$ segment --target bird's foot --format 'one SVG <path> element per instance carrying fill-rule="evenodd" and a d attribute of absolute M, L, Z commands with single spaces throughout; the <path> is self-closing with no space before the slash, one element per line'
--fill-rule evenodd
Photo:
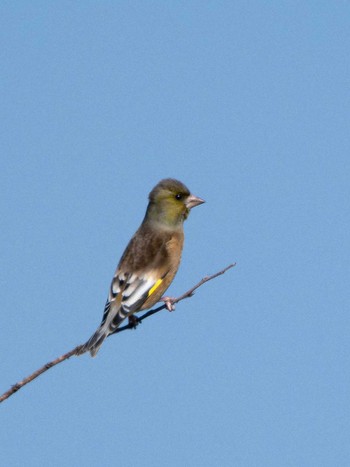
<path fill-rule="evenodd" d="M 136 329 L 137 327 L 140 323 L 141 322 L 138 317 L 134 315 L 130 315 L 128 318 L 128 324 L 131 328 Z"/>
<path fill-rule="evenodd" d="M 175 298 L 173 297 L 165 296 L 161 298 L 160 301 L 163 301 L 165 303 L 166 309 L 170 312 L 175 310 L 175 303 L 174 305 Z"/>

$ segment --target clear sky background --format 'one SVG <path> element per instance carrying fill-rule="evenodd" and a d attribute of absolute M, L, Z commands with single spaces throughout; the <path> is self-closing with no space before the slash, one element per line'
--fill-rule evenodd
<path fill-rule="evenodd" d="M 0 298 L 2 317 L 0 336 L 0 392 L 47 362 L 86 340 L 100 323 L 110 280 L 123 249 L 143 218 L 149 191 L 163 177 L 179 178 L 208 203 L 193 210 L 185 226 L 186 241 L 181 268 L 168 293 L 177 296 L 205 276 L 236 260 L 237 267 L 201 288 L 192 299 L 182 302 L 172 314 L 165 311 L 144 322 L 139 328 L 108 339 L 95 360 L 86 355 L 62 363 L 0 405 L 1 464 L 5 466 L 260 466 L 350 466 L 349 186 L 350 170 L 350 4 L 345 1 L 120 1 L 49 2 L 3 1 L 0 6 L 1 68 L 1 161 Z"/>

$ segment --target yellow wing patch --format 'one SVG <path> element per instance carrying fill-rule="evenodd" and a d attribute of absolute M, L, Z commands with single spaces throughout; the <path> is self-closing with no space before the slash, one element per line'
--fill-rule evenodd
<path fill-rule="evenodd" d="M 148 293 L 148 297 L 158 288 L 163 281 L 163 279 L 158 279 L 151 289 L 150 289 Z"/>

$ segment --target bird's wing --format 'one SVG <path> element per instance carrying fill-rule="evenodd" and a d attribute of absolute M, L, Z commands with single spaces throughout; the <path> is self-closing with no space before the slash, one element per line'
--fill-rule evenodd
<path fill-rule="evenodd" d="M 170 238 L 169 235 L 149 235 L 148 232 L 142 232 L 142 235 L 135 235 L 130 242 L 122 257 L 115 274 L 112 280 L 107 301 L 105 307 L 101 326 L 108 320 L 110 331 L 119 326 L 120 322 L 124 320 L 128 315 L 140 310 L 145 301 L 159 288 L 172 267 L 167 249 L 167 244 Z"/>

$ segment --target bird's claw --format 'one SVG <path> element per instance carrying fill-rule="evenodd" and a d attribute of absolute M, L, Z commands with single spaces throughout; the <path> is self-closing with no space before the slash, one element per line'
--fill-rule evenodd
<path fill-rule="evenodd" d="M 165 296 L 161 298 L 161 301 L 163 301 L 165 305 L 167 310 L 170 312 L 175 310 L 175 303 L 174 305 L 175 298 L 173 297 Z"/>
<path fill-rule="evenodd" d="M 131 328 L 136 329 L 137 327 L 140 323 L 141 322 L 138 317 L 134 315 L 130 315 L 128 318 L 128 324 Z"/>

